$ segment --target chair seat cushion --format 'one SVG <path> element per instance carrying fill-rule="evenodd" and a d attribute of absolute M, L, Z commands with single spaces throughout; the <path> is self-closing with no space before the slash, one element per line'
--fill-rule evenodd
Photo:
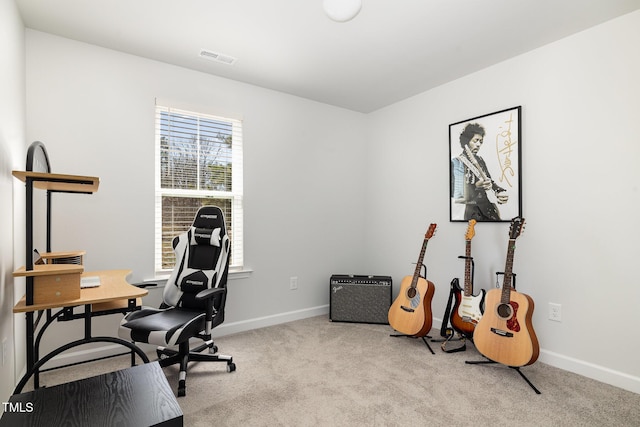
<path fill-rule="evenodd" d="M 205 326 L 205 312 L 174 308 L 162 310 L 149 308 L 144 308 L 127 315 L 122 321 L 119 330 L 119 337 L 136 342 L 163 346 L 173 346 L 185 341 L 203 331 Z"/>

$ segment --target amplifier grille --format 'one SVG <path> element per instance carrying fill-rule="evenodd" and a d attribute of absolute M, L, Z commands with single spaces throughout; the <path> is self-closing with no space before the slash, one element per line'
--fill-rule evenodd
<path fill-rule="evenodd" d="M 388 312 L 391 305 L 392 291 L 392 280 L 390 276 L 342 275 L 332 275 L 330 281 L 330 320 L 335 321 L 388 324 Z"/>

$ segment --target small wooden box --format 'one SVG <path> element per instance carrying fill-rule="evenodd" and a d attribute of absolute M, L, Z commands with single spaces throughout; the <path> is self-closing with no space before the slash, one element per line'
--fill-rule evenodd
<path fill-rule="evenodd" d="M 64 264 L 43 264 L 41 265 L 35 265 L 33 270 L 28 271 L 22 268 L 13 273 L 14 276 L 32 276 L 34 283 L 34 304 L 41 304 L 55 302 L 61 302 L 73 300 L 80 298 L 80 282 L 84 267 L 80 265 Z"/>

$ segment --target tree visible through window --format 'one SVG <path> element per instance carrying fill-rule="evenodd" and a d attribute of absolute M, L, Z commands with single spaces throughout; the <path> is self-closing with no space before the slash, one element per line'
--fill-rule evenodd
<path fill-rule="evenodd" d="M 201 206 L 214 205 L 221 208 L 225 216 L 225 220 L 232 247 L 230 267 L 242 267 L 242 136 L 240 121 L 161 107 L 157 107 L 156 120 L 157 161 L 158 171 L 156 178 L 156 270 L 165 270 L 173 268 L 175 259 L 171 244 L 174 237 L 188 229 L 192 222 L 196 212 Z"/>

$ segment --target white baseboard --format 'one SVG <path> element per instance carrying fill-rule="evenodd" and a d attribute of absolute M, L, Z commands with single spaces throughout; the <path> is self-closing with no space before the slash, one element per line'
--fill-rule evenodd
<path fill-rule="evenodd" d="M 640 378 L 594 364 L 542 349 L 540 351 L 539 361 L 555 367 L 587 377 L 598 381 L 640 394 Z"/>
<path fill-rule="evenodd" d="M 214 338 L 246 331 L 275 325 L 317 316 L 329 314 L 329 305 L 325 305 L 268 316 L 256 318 L 238 322 L 224 323 L 216 328 L 213 334 Z"/>
<path fill-rule="evenodd" d="M 640 394 L 640 377 L 633 376 L 601 366 L 566 356 L 546 350 L 541 349 L 538 361 L 563 370 L 567 371 L 617 387 L 636 393 Z M 439 329 L 442 324 L 442 319 L 438 319 L 433 317 L 433 328 Z"/>

